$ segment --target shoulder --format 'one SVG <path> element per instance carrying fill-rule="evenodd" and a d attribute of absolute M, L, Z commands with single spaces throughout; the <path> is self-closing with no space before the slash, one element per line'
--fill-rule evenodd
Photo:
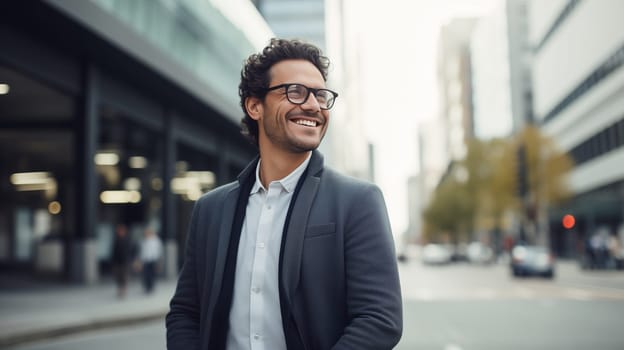
<path fill-rule="evenodd" d="M 340 206 L 358 207 L 366 203 L 370 204 L 375 203 L 385 203 L 383 193 L 377 185 L 367 181 L 342 174 L 331 168 L 325 168 L 320 177 L 320 181 L 319 194 L 323 201 L 334 201 Z"/>
<path fill-rule="evenodd" d="M 224 216 L 224 211 L 233 206 L 233 204 L 237 199 L 240 187 L 238 182 L 231 182 L 211 190 L 203 195 L 194 203 L 190 221 L 191 223 L 191 230 L 196 230 L 203 231 L 205 226 L 219 222 L 219 219 Z"/>
<path fill-rule="evenodd" d="M 238 181 L 234 181 L 227 184 L 218 187 L 209 191 L 201 196 L 196 203 L 196 207 L 208 207 L 216 205 L 221 205 L 226 198 L 231 194 L 237 191 L 240 187 Z"/>
<path fill-rule="evenodd" d="M 233 191 L 238 189 L 239 185 L 238 181 L 235 181 L 222 185 L 209 191 L 203 195 L 200 199 L 202 201 L 208 201 L 216 198 L 220 198 L 226 196 Z"/>
<path fill-rule="evenodd" d="M 380 192 L 378 186 L 368 181 L 343 174 L 329 167 L 325 167 L 321 175 L 321 183 L 331 187 L 335 187 L 336 190 L 345 191 L 352 191 L 356 192 L 367 191 Z"/>

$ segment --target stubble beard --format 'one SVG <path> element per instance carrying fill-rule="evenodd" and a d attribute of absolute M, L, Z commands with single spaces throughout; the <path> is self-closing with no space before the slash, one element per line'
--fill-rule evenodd
<path fill-rule="evenodd" d="M 285 118 L 283 128 L 279 128 L 277 124 L 273 126 L 263 123 L 263 127 L 268 140 L 282 149 L 287 150 L 292 153 L 305 153 L 317 149 L 322 141 L 326 133 L 326 119 L 324 122 L 318 142 L 312 144 L 304 142 L 287 133 L 288 125 L 288 118 Z M 279 120 L 277 116 L 272 120 Z"/>

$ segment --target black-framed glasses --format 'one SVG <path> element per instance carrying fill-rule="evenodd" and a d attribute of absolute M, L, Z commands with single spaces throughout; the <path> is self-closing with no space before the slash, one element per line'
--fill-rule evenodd
<path fill-rule="evenodd" d="M 304 85 L 295 83 L 286 83 L 267 88 L 266 92 L 282 88 L 284 88 L 288 101 L 297 105 L 301 105 L 305 103 L 309 97 L 310 93 L 314 94 L 315 97 L 318 102 L 321 109 L 328 110 L 333 107 L 335 100 L 338 96 L 338 93 L 328 89 L 320 89 L 310 88 Z"/>

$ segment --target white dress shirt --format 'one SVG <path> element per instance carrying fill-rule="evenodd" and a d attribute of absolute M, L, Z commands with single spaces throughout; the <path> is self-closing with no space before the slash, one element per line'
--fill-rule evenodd
<path fill-rule="evenodd" d="M 242 228 L 237 257 L 232 304 L 229 319 L 229 329 L 227 337 L 227 350 L 286 350 L 285 337 L 283 333 L 279 293 L 279 260 L 282 235 L 287 212 L 297 183 L 309 163 L 310 155 L 306 160 L 290 174 L 281 180 L 271 182 L 266 190 L 263 186 L 259 178 L 260 161 L 256 169 L 256 181 L 251 191 Z"/>

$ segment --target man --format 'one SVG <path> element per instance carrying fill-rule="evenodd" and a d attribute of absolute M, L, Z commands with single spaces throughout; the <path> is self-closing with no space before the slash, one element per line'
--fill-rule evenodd
<path fill-rule="evenodd" d="M 140 251 L 140 266 L 143 277 L 143 285 L 145 293 L 149 294 L 153 292 L 155 284 L 158 265 L 162 252 L 162 242 L 152 227 L 147 227 L 144 232 L 144 237 L 141 242 Z"/>
<path fill-rule="evenodd" d="M 316 151 L 328 127 L 329 113 L 337 95 L 325 86 L 329 62 L 315 46 L 297 41 L 273 39 L 262 52 L 249 57 L 242 71 L 239 92 L 244 113 L 243 124 L 246 133 L 259 147 L 259 155 L 239 176 L 237 181 L 209 192 L 196 203 L 191 220 L 183 267 L 167 319 L 167 349 L 258 349 L 271 350 L 294 349 L 390 349 L 399 341 L 402 330 L 402 308 L 399 282 L 392 235 L 382 194 L 376 186 L 340 175 L 324 166 L 321 154 Z"/>
<path fill-rule="evenodd" d="M 113 270 L 117 287 L 117 296 L 121 299 L 126 296 L 127 288 L 127 284 L 130 267 L 130 263 L 132 258 L 132 243 L 130 238 L 128 235 L 128 229 L 126 225 L 122 223 L 116 225 L 115 234 L 115 238 L 113 242 L 112 255 Z"/>

